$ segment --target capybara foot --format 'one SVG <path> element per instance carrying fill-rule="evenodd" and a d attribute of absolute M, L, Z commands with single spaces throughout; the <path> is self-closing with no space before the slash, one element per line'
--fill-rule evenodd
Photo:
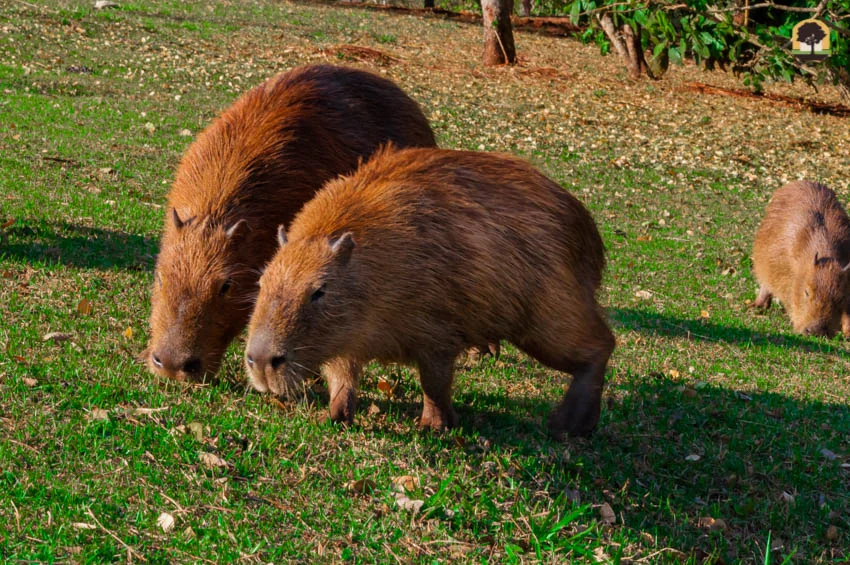
<path fill-rule="evenodd" d="M 764 287 L 760 287 L 758 295 L 755 301 L 751 305 L 751 307 L 763 309 L 767 308 L 771 306 L 773 296 L 771 292 Z"/>
<path fill-rule="evenodd" d="M 426 402 L 418 424 L 421 429 L 431 429 L 437 431 L 442 431 L 454 427 L 457 422 L 457 417 L 454 411 L 451 407 L 441 409 L 434 405 Z"/>
<path fill-rule="evenodd" d="M 353 424 L 354 420 L 354 415 L 356 407 L 356 396 L 353 390 L 349 389 L 341 389 L 330 401 L 330 417 L 332 421 L 349 425 Z"/>
<path fill-rule="evenodd" d="M 601 409 L 601 386 L 594 386 L 592 382 L 585 380 L 574 380 L 561 404 L 552 411 L 548 423 L 551 433 L 557 438 L 561 438 L 565 433 L 571 436 L 588 436 L 593 432 L 599 421 Z"/>
<path fill-rule="evenodd" d="M 576 410 L 572 410 L 559 406 L 550 414 L 548 425 L 551 434 L 557 439 L 562 439 L 567 435 L 575 437 L 585 437 L 591 435 L 597 426 L 600 415 L 600 411 L 599 407 L 584 406 Z"/>

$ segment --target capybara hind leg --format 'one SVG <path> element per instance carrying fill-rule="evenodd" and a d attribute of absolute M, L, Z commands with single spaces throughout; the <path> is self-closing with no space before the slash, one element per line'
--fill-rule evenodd
<path fill-rule="evenodd" d="M 442 430 L 453 427 L 456 423 L 456 415 L 452 407 L 452 385 L 454 373 L 454 355 L 431 357 L 424 359 L 420 359 L 418 363 L 421 383 L 423 390 L 423 411 L 418 425 L 422 428 L 430 428 L 436 430 Z"/>
<path fill-rule="evenodd" d="M 518 345 L 537 360 L 553 368 L 573 374 L 573 380 L 561 402 L 550 415 L 549 428 L 555 437 L 561 437 L 565 432 L 574 436 L 587 436 L 594 430 L 599 420 L 606 365 L 615 344 L 614 338 L 597 306 L 593 302 L 582 304 L 573 295 L 571 303 L 563 302 L 559 304 L 572 304 L 572 309 L 563 312 L 551 311 L 540 319 L 537 324 Z"/>
<path fill-rule="evenodd" d="M 562 438 L 565 432 L 573 436 L 586 436 L 591 434 L 598 424 L 601 410 L 601 398 L 604 382 L 606 362 L 588 364 L 574 371 L 573 380 L 560 404 L 551 412 L 548 423 L 549 429 L 556 438 Z"/>
<path fill-rule="evenodd" d="M 761 308 L 767 308 L 771 306 L 773 296 L 766 286 L 762 285 L 761 284 L 758 295 L 752 307 Z"/>
<path fill-rule="evenodd" d="M 353 423 L 356 406 L 358 385 L 360 374 L 360 365 L 350 360 L 343 358 L 335 358 L 325 366 L 325 370 L 328 382 L 330 401 L 330 417 L 332 421 L 349 424 Z"/>

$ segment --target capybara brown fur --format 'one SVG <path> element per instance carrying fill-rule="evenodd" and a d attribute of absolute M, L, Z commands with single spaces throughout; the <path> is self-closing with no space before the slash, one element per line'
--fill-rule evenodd
<path fill-rule="evenodd" d="M 156 373 L 181 380 L 200 380 L 215 373 L 226 348 L 247 323 L 256 293 L 260 271 L 276 250 L 275 235 L 278 224 L 288 225 L 298 210 L 328 180 L 350 172 L 384 143 L 391 142 L 403 146 L 436 146 L 433 133 L 419 106 L 391 81 L 357 69 L 324 65 L 299 67 L 272 78 L 242 96 L 199 135 L 180 161 L 168 200 L 168 208 L 152 294 L 151 339 L 146 355 L 149 368 Z"/>
<path fill-rule="evenodd" d="M 305 376 L 316 375 L 323 366 L 329 383 L 331 419 L 352 422 L 361 365 L 371 360 L 417 364 L 424 397 L 420 426 L 441 429 L 456 424 L 451 398 L 455 358 L 466 346 L 507 339 L 547 366 L 573 374 L 573 382 L 548 423 L 555 434 L 588 435 L 598 423 L 606 364 L 615 341 L 595 296 L 605 263 L 603 243 L 592 217 L 577 199 L 521 159 L 491 154 L 432 149 L 387 149 L 381 152 L 351 176 L 331 181 L 303 208 L 287 231 L 279 231 L 281 247 L 261 278 L 257 303 L 249 327 L 246 362 L 252 387 L 279 395 L 299 390 Z"/>
<path fill-rule="evenodd" d="M 754 307 L 768 308 L 774 296 L 784 305 L 795 331 L 802 334 L 832 337 L 840 330 L 850 338 L 850 274 L 850 220 L 833 191 L 824 185 L 808 181 L 796 181 L 783 186 L 773 194 L 764 219 L 757 232 L 753 250 L 754 272 L 760 287 Z"/>

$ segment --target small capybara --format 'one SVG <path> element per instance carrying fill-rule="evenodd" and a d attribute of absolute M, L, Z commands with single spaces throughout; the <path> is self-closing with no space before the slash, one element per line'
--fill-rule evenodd
<path fill-rule="evenodd" d="M 808 181 L 794 181 L 780 188 L 773 195 L 764 218 L 757 232 L 753 250 L 754 272 L 760 287 L 754 307 L 768 308 L 774 295 L 784 305 L 795 331 L 802 334 L 832 337 L 841 329 L 845 336 L 850 337 L 850 292 L 848 270 L 850 266 L 850 220 L 833 191 L 824 185 Z"/>
<path fill-rule="evenodd" d="M 544 364 L 573 375 L 573 382 L 548 423 L 555 434 L 588 435 L 597 425 L 606 366 L 615 341 L 595 296 L 605 263 L 603 242 L 591 215 L 576 198 L 522 160 L 510 156 L 446 150 L 386 148 L 351 176 L 331 181 L 299 212 L 288 231 L 278 230 L 281 247 L 262 275 L 257 302 L 249 327 L 246 362 L 252 387 L 280 395 L 299 390 L 306 375 L 317 375 L 324 366 L 330 393 L 330 416 L 334 421 L 352 422 L 361 365 L 371 360 L 417 364 L 425 398 L 419 426 L 441 429 L 456 423 L 451 399 L 455 357 L 467 346 L 507 339 Z"/>
<path fill-rule="evenodd" d="M 152 293 L 151 340 L 144 355 L 152 372 L 181 380 L 199 380 L 216 372 L 226 347 L 247 324 L 255 296 L 261 269 L 276 251 L 275 234 L 279 224 L 288 224 L 301 207 L 327 180 L 352 171 L 384 143 L 390 142 L 403 146 L 436 146 L 433 133 L 419 106 L 391 81 L 361 70 L 325 65 L 301 67 L 276 76 L 243 95 L 200 134 L 181 159 L 168 200 L 168 208 Z"/>

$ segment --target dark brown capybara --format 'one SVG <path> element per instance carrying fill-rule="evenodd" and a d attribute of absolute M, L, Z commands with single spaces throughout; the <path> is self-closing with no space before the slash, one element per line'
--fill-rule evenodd
<path fill-rule="evenodd" d="M 784 305 L 795 331 L 802 334 L 832 337 L 841 329 L 845 336 L 850 337 L 850 273 L 850 220 L 833 191 L 824 185 L 808 181 L 794 181 L 778 189 L 773 195 L 756 236 L 753 251 L 754 272 L 760 287 L 758 296 L 753 305 L 760 308 L 768 308 L 774 296 Z"/>
<path fill-rule="evenodd" d="M 420 426 L 441 429 L 456 424 L 451 399 L 455 357 L 468 345 L 507 339 L 547 366 L 573 374 L 573 382 L 548 423 L 555 434 L 587 435 L 597 426 L 606 365 L 616 343 L 594 294 L 599 287 L 605 262 L 603 244 L 593 218 L 577 199 L 521 159 L 491 154 L 431 149 L 387 149 L 348 177 L 329 182 L 298 214 L 288 231 L 279 230 L 280 249 L 259 281 L 261 287 L 249 327 L 246 362 L 253 388 L 279 395 L 299 391 L 305 376 L 316 375 L 323 366 L 329 383 L 331 419 L 352 422 L 361 365 L 371 360 L 417 364 L 425 397 Z"/>
<path fill-rule="evenodd" d="M 156 267 L 150 323 L 152 338 L 144 355 L 152 372 L 181 380 L 199 380 L 216 373 L 226 347 L 247 324 L 262 268 L 277 249 L 275 234 L 279 224 L 287 225 L 304 203 L 328 180 L 352 171 L 384 143 L 392 142 L 401 146 L 436 146 L 433 133 L 419 106 L 391 81 L 361 70 L 325 65 L 300 67 L 277 76 L 246 93 L 200 134 L 181 159 L 170 194 L 161 248 Z"/>

